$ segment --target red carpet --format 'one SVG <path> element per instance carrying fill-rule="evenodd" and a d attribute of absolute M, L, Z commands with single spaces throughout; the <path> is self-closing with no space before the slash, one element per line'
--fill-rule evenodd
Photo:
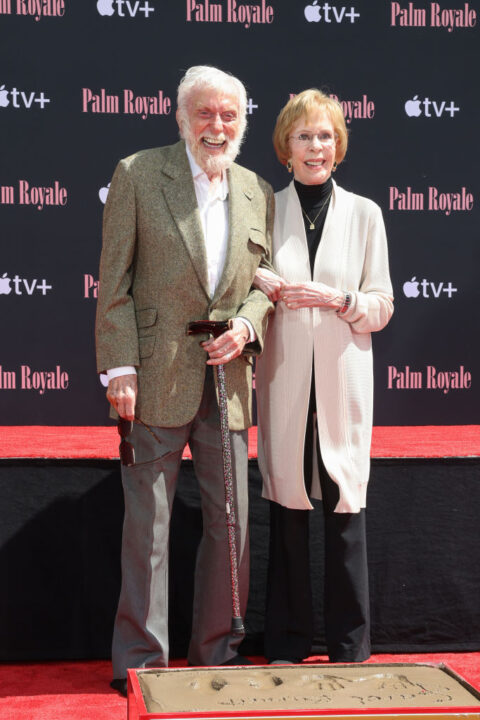
<path fill-rule="evenodd" d="M 11 426 L 2 426 L 0 430 L 0 458 L 102 458 L 107 459 L 118 458 L 118 434 L 115 426 L 99 427 Z M 372 458 L 407 458 L 480 457 L 480 425 L 461 426 L 373 427 Z M 249 457 L 255 458 L 257 454 L 257 430 L 254 426 L 249 432 Z M 186 457 L 191 457 L 187 448 Z"/>
<path fill-rule="evenodd" d="M 0 666 L 0 720 L 120 720 L 126 718 L 126 700 L 110 689 L 111 669 L 110 663 L 106 661 L 56 663 L 32 663 Z M 422 662 L 445 663 L 480 691 L 480 653 L 459 654 L 455 653 L 444 654 L 375 655 L 368 661 L 381 663 L 400 662 Z M 325 662 L 325 656 L 309 658 L 315 662 Z M 185 661 L 179 661 L 171 665 L 184 665 Z M 256 658 L 256 662 L 263 663 L 263 658 Z"/>

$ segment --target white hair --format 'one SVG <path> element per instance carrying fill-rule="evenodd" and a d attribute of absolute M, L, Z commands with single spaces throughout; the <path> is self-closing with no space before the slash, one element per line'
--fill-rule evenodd
<path fill-rule="evenodd" d="M 239 132 L 240 142 L 242 141 L 247 125 L 247 118 L 246 114 L 247 98 L 246 88 L 241 81 L 232 75 L 212 66 L 206 66 L 198 65 L 188 69 L 179 84 L 177 94 L 177 103 L 178 115 L 181 123 L 186 122 L 188 115 L 188 104 L 192 93 L 201 88 L 207 88 L 221 91 L 236 97 L 238 102 L 239 116 Z M 180 133 L 183 138 L 182 129 L 180 128 Z"/>

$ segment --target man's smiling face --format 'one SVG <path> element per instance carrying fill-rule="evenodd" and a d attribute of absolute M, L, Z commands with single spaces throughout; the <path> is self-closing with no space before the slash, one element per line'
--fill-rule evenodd
<path fill-rule="evenodd" d="M 238 153 L 241 141 L 238 99 L 235 95 L 206 87 L 194 91 L 189 98 L 186 117 L 182 118 L 177 113 L 177 118 L 183 135 L 197 163 L 209 176 L 219 174 L 231 164 Z"/>

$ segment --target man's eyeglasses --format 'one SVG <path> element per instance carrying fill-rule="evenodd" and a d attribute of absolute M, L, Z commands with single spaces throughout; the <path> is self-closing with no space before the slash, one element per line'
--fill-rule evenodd
<path fill-rule="evenodd" d="M 133 444 L 125 439 L 131 434 L 133 427 L 133 422 L 122 418 L 119 418 L 117 427 L 121 440 L 119 448 L 121 463 L 126 466 L 131 466 L 135 464 L 135 452 Z"/>
<path fill-rule="evenodd" d="M 312 144 L 315 138 L 316 138 L 321 145 L 325 147 L 333 147 L 336 141 L 336 137 L 327 132 L 315 133 L 309 133 L 305 132 L 297 135 L 292 135 L 288 137 L 294 141 L 301 146 L 308 146 Z"/>

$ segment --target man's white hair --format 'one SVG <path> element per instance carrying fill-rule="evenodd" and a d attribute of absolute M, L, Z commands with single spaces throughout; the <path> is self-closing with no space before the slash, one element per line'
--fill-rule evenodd
<path fill-rule="evenodd" d="M 218 90 L 236 97 L 238 102 L 239 120 L 239 136 L 242 142 L 247 124 L 247 118 L 246 114 L 247 98 L 246 88 L 241 81 L 232 75 L 217 68 L 212 66 L 206 66 L 198 65 L 188 69 L 179 84 L 177 94 L 177 106 L 180 125 L 187 120 L 188 108 L 190 97 L 194 91 L 204 88 Z M 180 133 L 183 138 L 182 127 Z"/>

